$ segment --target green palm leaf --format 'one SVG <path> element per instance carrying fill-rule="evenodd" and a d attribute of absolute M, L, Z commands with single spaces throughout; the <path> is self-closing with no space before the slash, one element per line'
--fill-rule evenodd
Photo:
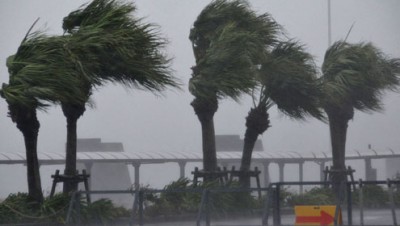
<path fill-rule="evenodd" d="M 165 47 L 166 41 L 160 37 L 154 25 L 150 24 L 144 24 L 141 20 L 131 17 L 131 13 L 136 9 L 131 3 L 121 3 L 116 1 L 104 0 L 95 0 L 86 7 L 73 12 L 64 18 L 63 28 L 70 33 L 73 45 L 68 46 L 69 50 L 77 56 L 87 70 L 92 72 L 97 78 L 98 86 L 108 81 L 119 83 L 156 92 L 162 91 L 167 87 L 173 87 L 177 88 L 179 84 L 178 80 L 171 75 L 170 64 L 170 60 L 160 51 Z"/>
<path fill-rule="evenodd" d="M 264 88 L 261 93 L 260 102 L 264 102 L 270 99 L 275 103 L 280 111 L 289 116 L 299 119 L 303 119 L 310 115 L 320 119 L 324 118 L 319 108 L 319 97 L 321 93 L 320 88 L 316 82 L 317 74 L 314 62 L 312 56 L 305 51 L 303 45 L 293 41 L 286 42 L 281 42 L 274 47 L 267 59 L 262 65 L 259 75 L 259 79 L 261 84 Z"/>
<path fill-rule="evenodd" d="M 83 104 L 86 100 L 82 94 L 81 80 L 77 79 L 76 74 L 80 73 L 80 69 L 76 67 L 75 62 L 70 61 L 63 50 L 63 46 L 67 43 L 67 39 L 62 37 L 48 37 L 40 32 L 34 32 L 25 39 L 17 51 L 16 55 L 10 56 L 7 60 L 7 66 L 10 72 L 9 85 L 3 85 L 2 94 L 7 101 L 15 104 L 19 103 L 29 107 L 29 105 L 36 106 L 41 108 L 47 106 L 46 102 L 52 102 L 69 101 Z"/>
<path fill-rule="evenodd" d="M 381 97 L 385 89 L 394 89 L 399 83 L 398 76 L 400 68 L 400 63 L 399 59 L 390 59 L 386 56 L 370 43 L 366 43 L 350 44 L 343 41 L 338 41 L 327 50 L 322 68 L 323 75 L 321 79 L 323 86 L 324 93 L 323 104 L 327 106 L 340 108 L 343 103 L 349 103 L 356 109 L 363 111 L 373 111 L 381 109 Z"/>
<path fill-rule="evenodd" d="M 249 93 L 256 84 L 256 78 L 255 74 L 258 67 L 265 58 L 267 47 L 276 41 L 276 37 L 279 32 L 280 26 L 267 14 L 257 16 L 249 7 L 247 1 L 231 1 L 217 0 L 209 4 L 200 14 L 194 24 L 189 37 L 192 42 L 197 65 L 193 69 L 193 74 L 189 85 L 189 89 L 193 95 L 208 98 L 215 96 L 218 98 L 230 97 L 236 99 L 243 93 Z"/>

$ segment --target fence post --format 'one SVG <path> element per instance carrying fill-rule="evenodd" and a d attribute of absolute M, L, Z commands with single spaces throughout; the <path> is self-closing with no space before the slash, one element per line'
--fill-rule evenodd
<path fill-rule="evenodd" d="M 137 208 L 139 201 L 139 191 L 136 189 L 134 192 L 134 199 L 132 209 L 132 215 L 130 221 L 129 226 L 133 226 L 135 222 L 135 217 L 137 209 L 138 211 L 138 206 Z"/>
<path fill-rule="evenodd" d="M 391 183 L 389 179 L 387 179 L 387 183 L 389 194 L 389 198 L 391 205 L 391 209 L 393 220 L 393 225 L 397 226 L 398 224 L 397 225 L 397 220 L 396 215 L 395 208 L 393 189 L 391 185 Z"/>
<path fill-rule="evenodd" d="M 364 214 L 363 207 L 364 209 L 363 202 L 363 188 L 362 179 L 360 179 L 359 182 L 359 200 L 360 216 L 360 222 L 361 226 L 364 226 Z"/>
<path fill-rule="evenodd" d="M 272 185 L 271 183 L 268 187 L 267 192 L 264 209 L 262 221 L 262 226 L 268 226 L 269 214 L 269 210 L 271 206 L 273 198 L 273 190 Z"/>
<path fill-rule="evenodd" d="M 281 225 L 280 212 L 280 183 L 277 183 L 276 186 L 274 193 L 274 198 L 273 217 L 273 225 L 275 226 L 279 226 Z"/>
<path fill-rule="evenodd" d="M 139 196 L 138 203 L 139 207 L 138 211 L 139 219 L 139 225 L 142 226 L 143 226 L 143 208 L 144 196 L 144 192 L 143 190 L 139 190 Z"/>
<path fill-rule="evenodd" d="M 77 225 L 81 225 L 81 206 L 80 204 L 81 194 L 79 191 L 74 194 L 76 194 L 75 197 L 76 200 L 75 201 L 77 208 L 76 206 L 77 212 Z"/>
<path fill-rule="evenodd" d="M 209 201 L 210 191 L 208 190 L 206 190 L 205 204 L 206 210 L 205 212 L 206 216 L 206 226 L 210 226 L 210 216 Z"/>
<path fill-rule="evenodd" d="M 206 225 L 208 226 L 210 225 L 209 218 L 208 208 L 206 208 L 204 208 L 208 206 L 208 196 L 209 192 L 208 189 L 204 189 L 202 193 L 202 197 L 201 201 L 197 218 L 196 225 L 199 226 L 201 225 L 201 220 L 203 217 L 203 210 L 205 209 L 206 217 Z"/>
<path fill-rule="evenodd" d="M 72 214 L 74 207 L 76 192 L 73 192 L 71 196 L 71 198 L 67 214 L 66 220 L 66 224 L 68 225 L 72 224 L 71 220 L 72 216 Z"/>
<path fill-rule="evenodd" d="M 347 195 L 347 204 L 348 220 L 348 225 L 352 226 L 352 194 L 351 187 L 352 183 L 350 182 L 348 182 L 346 183 L 347 187 L 346 185 Z"/>

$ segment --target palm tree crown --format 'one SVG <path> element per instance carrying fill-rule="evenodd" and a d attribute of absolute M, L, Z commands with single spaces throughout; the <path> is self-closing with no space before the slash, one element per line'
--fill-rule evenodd
<path fill-rule="evenodd" d="M 265 58 L 265 48 L 276 41 L 276 36 L 279 31 L 279 25 L 271 18 L 269 14 L 265 14 L 258 16 L 250 9 L 247 2 L 239 0 L 234 1 L 216 0 L 205 7 L 198 17 L 194 24 L 189 37 L 192 42 L 194 54 L 196 59 L 196 65 L 193 69 L 193 74 L 190 83 L 189 89 L 194 96 L 204 96 L 215 95 L 219 98 L 230 97 L 236 99 L 244 92 L 250 92 L 252 87 L 256 85 L 255 75 L 257 68 Z"/>
<path fill-rule="evenodd" d="M 18 49 L 15 55 L 10 56 L 7 60 L 7 65 L 10 75 L 9 80 L 9 84 L 3 84 L 2 91 L 2 96 L 11 104 L 15 104 L 22 105 L 26 107 L 34 107 L 45 108 L 48 104 L 67 100 L 72 102 L 81 103 L 84 101 L 81 97 L 82 92 L 79 86 L 80 82 L 74 75 L 80 72 L 80 68 L 76 67 L 75 63 L 68 59 L 63 47 L 68 43 L 68 39 L 64 37 L 49 37 L 39 32 L 34 32 L 26 37 Z M 60 68 L 64 69 L 61 74 Z"/>
<path fill-rule="evenodd" d="M 331 109 L 343 109 L 347 106 L 362 111 L 373 111 L 380 110 L 382 106 L 381 101 L 381 97 L 385 89 L 394 89 L 399 83 L 398 77 L 400 65 L 400 59 L 390 59 L 385 55 L 371 43 L 364 43 L 352 44 L 342 41 L 336 42 L 327 50 L 322 67 L 323 76 L 321 78 L 324 96 L 322 100 L 323 107 L 328 111 Z"/>
<path fill-rule="evenodd" d="M 283 41 L 275 45 L 267 59 L 263 63 L 259 75 L 259 81 L 261 88 L 259 103 L 271 103 L 275 104 L 279 110 L 290 117 L 298 119 L 303 119 L 310 115 L 318 118 L 322 118 L 322 114 L 319 108 L 319 104 L 320 87 L 316 84 L 317 76 L 316 68 L 312 57 L 298 41 Z"/>
<path fill-rule="evenodd" d="M 71 13 L 64 18 L 63 29 L 77 40 L 74 44 L 72 51 L 81 57 L 82 62 L 87 69 L 93 73 L 97 82 L 102 83 L 109 81 L 120 83 L 127 86 L 133 86 L 137 88 L 143 88 L 150 91 L 158 92 L 163 90 L 168 87 L 178 88 L 179 83 L 171 74 L 170 65 L 170 61 L 162 51 L 167 42 L 157 33 L 155 25 L 142 23 L 141 19 L 136 19 L 130 15 L 136 10 L 133 4 L 109 0 L 95 0 L 88 5 Z"/>

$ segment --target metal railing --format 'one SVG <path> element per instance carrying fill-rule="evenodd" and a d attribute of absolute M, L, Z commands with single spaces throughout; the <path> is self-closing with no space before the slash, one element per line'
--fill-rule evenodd
<path fill-rule="evenodd" d="M 261 212 L 261 217 L 260 222 L 262 226 L 269 226 L 270 216 L 272 216 L 272 225 L 277 226 L 281 226 L 281 215 L 282 217 L 280 195 L 284 186 L 303 185 L 315 185 L 332 186 L 331 182 L 310 181 L 308 182 L 286 182 L 272 183 L 266 188 L 250 188 L 248 189 L 223 187 L 219 188 L 204 188 L 151 190 L 147 189 L 125 190 L 103 191 L 80 191 L 76 192 L 72 195 L 66 221 L 67 224 L 80 225 L 80 198 L 82 194 L 130 194 L 134 196 L 134 200 L 132 206 L 132 213 L 129 221 L 129 225 L 135 225 L 144 226 L 144 207 L 145 195 L 149 194 L 174 193 L 196 193 L 201 194 L 201 200 L 198 207 L 197 216 L 195 220 L 197 226 L 200 226 L 203 222 L 207 226 L 211 226 L 211 215 L 209 206 L 211 194 L 225 193 L 230 192 L 266 192 L 266 194 L 261 200 L 263 205 Z M 352 193 L 354 193 L 354 186 L 358 186 L 358 195 L 359 201 L 358 206 L 360 210 L 360 225 L 364 225 L 364 204 L 363 187 L 366 185 L 386 185 L 388 189 L 390 209 L 393 223 L 393 225 L 398 226 L 397 222 L 393 186 L 394 184 L 399 185 L 400 181 L 395 180 L 379 181 L 364 181 L 360 180 L 355 182 L 348 182 L 344 183 L 346 193 L 343 204 L 340 197 L 336 205 L 337 210 L 342 207 L 346 205 L 347 213 L 347 225 L 353 225 L 353 208 Z M 338 225 L 338 210 L 334 218 L 335 225 Z M 73 211 L 76 215 L 76 219 L 72 219 Z"/>
<path fill-rule="evenodd" d="M 210 225 L 210 215 L 211 215 L 209 206 L 210 202 L 210 198 L 211 194 L 226 193 L 255 192 L 267 192 L 268 188 L 250 188 L 246 189 L 238 188 L 232 188 L 223 187 L 219 188 L 201 188 L 179 189 L 156 189 L 118 190 L 108 191 L 104 190 L 100 191 L 78 191 L 74 193 L 71 197 L 70 204 L 67 215 L 66 220 L 67 225 L 81 225 L 80 214 L 80 199 L 83 194 L 87 195 L 98 194 L 130 194 L 134 196 L 134 200 L 133 202 L 131 216 L 129 221 L 129 225 L 135 225 L 144 226 L 144 206 L 145 196 L 149 194 L 165 193 L 196 193 L 201 194 L 201 197 L 196 218 L 196 225 L 199 226 L 204 222 L 208 226 Z"/>
<path fill-rule="evenodd" d="M 400 181 L 396 180 L 376 181 L 364 181 L 360 179 L 358 182 L 347 182 L 340 185 L 345 187 L 346 194 L 340 194 L 342 195 L 346 195 L 347 215 L 347 225 L 352 226 L 353 224 L 353 207 L 352 194 L 355 190 L 352 191 L 351 187 L 355 188 L 358 184 L 359 201 L 360 215 L 360 225 L 363 226 L 364 224 L 364 204 L 363 189 L 364 185 L 386 185 L 388 189 L 390 209 L 393 223 L 394 226 L 398 226 L 397 222 L 395 202 L 393 188 L 393 184 L 400 185 Z M 281 226 L 281 204 L 279 199 L 282 186 L 299 185 L 321 185 L 328 186 L 333 184 L 330 182 L 280 182 L 276 183 L 270 184 L 269 189 L 269 203 L 267 208 L 263 217 L 262 224 L 264 226 L 268 225 L 269 211 L 271 209 L 273 210 L 272 217 L 274 226 Z M 342 199 L 344 197 L 340 197 L 337 201 L 336 205 L 336 209 L 334 219 L 334 225 L 338 225 L 338 217 L 339 209 L 343 206 Z"/>

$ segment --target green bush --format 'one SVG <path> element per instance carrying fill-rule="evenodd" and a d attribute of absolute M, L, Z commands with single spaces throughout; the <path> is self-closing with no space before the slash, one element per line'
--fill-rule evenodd
<path fill-rule="evenodd" d="M 10 194 L 4 201 L 0 203 L 0 224 L 33 223 L 54 223 L 65 224 L 65 221 L 71 197 L 62 193 L 54 195 L 52 198 L 47 197 L 41 205 L 31 200 L 26 193 L 18 193 L 16 194 Z M 90 204 L 87 204 L 83 198 L 80 202 L 81 208 L 80 215 L 82 222 L 87 224 L 96 223 L 96 225 L 105 225 L 120 217 L 129 217 L 130 212 L 124 208 L 114 206 L 110 200 L 105 199 L 101 199 Z M 76 211 L 75 213 L 75 220 L 76 218 Z"/>
<path fill-rule="evenodd" d="M 164 187 L 165 192 L 159 193 L 152 193 L 150 189 L 144 189 L 144 191 L 149 190 L 145 195 L 145 214 L 150 217 L 159 216 L 167 216 L 180 214 L 185 213 L 193 213 L 197 212 L 200 202 L 201 198 L 201 194 L 194 192 L 179 192 L 179 190 L 192 189 L 194 188 L 189 179 L 185 178 L 181 178 L 176 181 L 172 182 Z"/>
<path fill-rule="evenodd" d="M 209 201 L 208 210 L 216 215 L 239 210 L 259 208 L 261 206 L 261 202 L 253 197 L 249 192 L 227 192 L 222 189 L 239 188 L 239 183 L 233 182 L 227 185 L 221 186 L 219 182 L 212 182 L 200 183 L 195 187 L 188 178 L 182 178 L 169 184 L 164 187 L 165 192 L 160 194 L 156 194 L 149 192 L 145 195 L 146 202 L 145 215 L 149 217 L 162 216 L 169 216 L 173 215 L 197 213 L 201 202 L 202 195 L 201 191 L 205 189 L 209 189 L 213 191 L 209 193 Z M 183 192 L 178 191 L 186 189 L 192 189 L 192 191 Z M 197 191 L 193 191 L 195 188 Z"/>
<path fill-rule="evenodd" d="M 376 185 L 366 185 L 364 186 L 363 187 L 363 206 L 366 207 L 370 207 L 374 208 L 381 207 L 386 207 L 388 203 L 389 199 L 388 193 L 387 190 L 383 189 L 382 186 Z M 359 205 L 359 189 L 357 189 L 353 194 L 353 202 L 355 205 Z"/>
<path fill-rule="evenodd" d="M 38 207 L 38 204 L 33 201 L 33 200 L 29 198 L 28 194 L 24 193 L 18 193 L 16 194 L 10 194 L 0 205 L 0 223 L 5 223 L 24 222 L 28 222 L 38 217 L 38 213 L 35 211 Z M 32 217 L 32 219 L 27 219 L 28 216 Z"/>
<path fill-rule="evenodd" d="M 122 207 L 117 207 L 113 204 L 111 200 L 107 199 L 100 199 L 96 201 L 89 204 L 83 202 L 81 208 L 81 220 L 85 223 L 94 223 L 104 225 L 106 225 L 117 219 L 121 217 L 129 217 L 130 213 L 129 211 Z"/>

